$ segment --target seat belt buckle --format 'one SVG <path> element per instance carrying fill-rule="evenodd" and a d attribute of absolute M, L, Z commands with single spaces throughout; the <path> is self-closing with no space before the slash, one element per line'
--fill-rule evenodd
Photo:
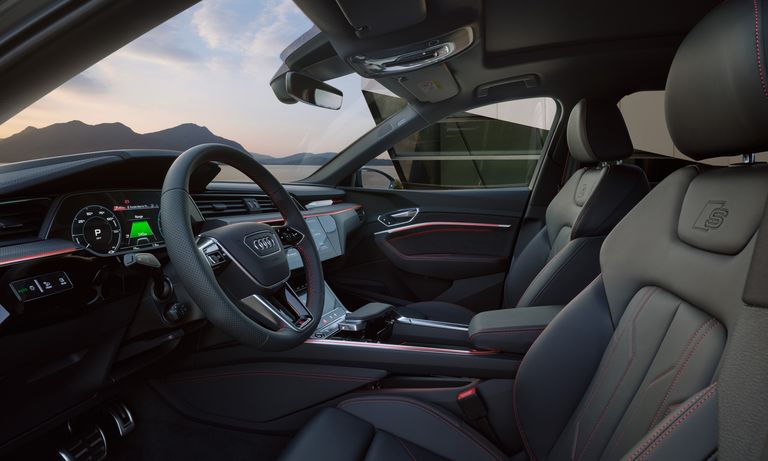
<path fill-rule="evenodd" d="M 457 396 L 457 403 L 464 414 L 469 420 L 474 422 L 486 418 L 487 414 L 487 408 L 479 395 L 475 386 L 459 393 Z"/>

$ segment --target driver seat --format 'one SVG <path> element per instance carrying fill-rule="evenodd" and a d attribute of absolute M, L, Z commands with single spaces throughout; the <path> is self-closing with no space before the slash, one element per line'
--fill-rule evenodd
<path fill-rule="evenodd" d="M 600 258 L 602 274 L 563 309 L 532 346 L 519 367 L 514 390 L 514 414 L 527 456 L 531 460 L 708 459 L 718 450 L 718 385 L 721 358 L 734 337 L 735 324 L 742 309 L 742 294 L 763 212 L 768 201 L 768 164 L 753 164 L 707 170 L 686 166 L 664 180 L 618 224 L 603 243 Z M 764 64 L 756 59 L 755 48 L 766 49 L 763 34 L 755 34 L 755 10 L 751 1 L 734 0 L 721 4 L 692 31 L 678 49 L 667 83 L 667 120 L 674 141 L 683 152 L 697 159 L 768 150 L 768 131 L 763 129 L 768 115 L 768 92 L 761 77 L 766 74 Z M 510 457 L 451 412 L 413 398 L 389 394 L 366 395 L 343 401 L 335 408 L 324 409 L 295 437 L 283 459 L 386 460 L 502 460 Z M 719 110 L 702 110 L 700 104 L 711 94 Z M 501 440 L 513 439 L 516 434 L 500 433 Z"/>

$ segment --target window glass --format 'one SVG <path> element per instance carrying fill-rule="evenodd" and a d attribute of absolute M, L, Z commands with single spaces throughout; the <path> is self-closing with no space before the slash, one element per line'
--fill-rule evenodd
<path fill-rule="evenodd" d="M 76 153 L 118 149 L 160 149 L 183 150 L 201 143 L 218 142 L 240 147 L 260 160 L 282 181 L 291 181 L 306 177 L 356 139 L 375 126 L 362 92 L 362 79 L 354 74 L 329 82 L 344 92 L 343 106 L 337 112 L 300 103 L 287 105 L 278 101 L 268 83 L 282 63 L 280 53 L 294 40 L 311 27 L 311 23 L 290 0 L 204 0 L 130 43 L 56 89 L 0 126 L 0 163 Z M 233 169 L 224 168 L 218 180 L 248 180 Z M 18 14 L 26 14 L 40 1 L 25 2 Z M 11 13 L 0 7 L 0 12 Z"/>
<path fill-rule="evenodd" d="M 399 142 L 389 150 L 388 155 L 402 187 L 412 189 L 479 188 L 526 186 L 530 184 L 553 122 L 557 110 L 554 101 L 548 98 L 536 98 L 495 104 L 457 113 L 415 133 Z M 367 87 L 364 91 L 374 116 L 378 121 L 402 108 L 402 101 L 390 94 Z M 380 156 L 374 161 L 383 166 L 384 159 Z M 367 166 L 377 168 L 373 163 Z"/>
<path fill-rule="evenodd" d="M 669 133 L 666 123 L 664 105 L 665 91 L 644 91 L 634 93 L 624 97 L 618 104 L 626 123 L 635 149 L 641 152 L 638 154 L 649 153 L 679 159 L 692 161 L 676 148 Z M 701 163 L 715 165 L 726 165 L 740 162 L 741 158 L 737 156 L 705 160 Z M 757 156 L 760 161 L 768 160 L 766 153 L 762 153 Z"/>

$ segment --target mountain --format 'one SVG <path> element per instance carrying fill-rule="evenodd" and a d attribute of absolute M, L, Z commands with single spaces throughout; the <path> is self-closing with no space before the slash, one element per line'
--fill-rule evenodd
<path fill-rule="evenodd" d="M 54 124 L 43 128 L 29 127 L 20 132 L 0 141 L 0 161 L 9 162 L 92 151 L 127 149 L 165 149 L 182 151 L 198 144 L 215 142 L 229 145 L 244 150 L 242 145 L 214 134 L 206 127 L 189 123 L 152 133 L 140 134 L 121 123 L 108 123 L 89 125 L 79 121 Z"/>
<path fill-rule="evenodd" d="M 42 128 L 28 127 L 22 131 L 0 141 L 0 163 L 4 163 L 77 153 L 109 150 L 132 149 L 163 149 L 181 151 L 202 143 L 222 143 L 245 151 L 243 146 L 236 142 L 214 134 L 206 127 L 188 123 L 159 131 L 144 134 L 138 133 L 122 123 L 107 123 L 90 125 L 78 120 L 55 124 Z M 278 157 L 257 153 L 251 154 L 262 163 L 269 165 L 323 165 L 336 154 L 331 152 L 319 153 L 308 153 L 304 152 L 282 157 Z M 380 164 L 381 160 L 374 160 L 372 164 Z"/>

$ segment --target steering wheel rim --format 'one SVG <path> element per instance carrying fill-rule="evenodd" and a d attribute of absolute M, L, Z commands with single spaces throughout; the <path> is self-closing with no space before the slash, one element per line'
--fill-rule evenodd
<path fill-rule="evenodd" d="M 266 351 L 286 350 L 300 345 L 314 332 L 322 315 L 325 292 L 321 261 L 304 218 L 292 198 L 276 178 L 251 155 L 229 146 L 218 144 L 203 144 L 188 149 L 175 160 L 168 171 L 162 189 L 160 214 L 168 254 L 186 290 L 212 323 L 244 344 Z M 283 217 L 285 225 L 275 230 L 266 224 L 253 222 L 230 224 L 194 236 L 191 220 L 203 220 L 189 192 L 189 180 L 196 168 L 207 162 L 220 162 L 236 168 L 247 176 L 267 194 Z M 303 262 L 307 280 L 307 298 L 303 304 L 309 316 L 303 320 L 301 307 L 287 282 L 290 273 L 285 255 L 285 245 L 296 247 Z M 215 265 L 203 251 L 209 252 L 211 241 L 222 250 L 223 263 Z M 260 247 L 268 246 L 270 238 L 280 250 L 269 247 L 268 254 Z M 285 240 L 287 230 L 295 231 L 293 240 Z"/>

